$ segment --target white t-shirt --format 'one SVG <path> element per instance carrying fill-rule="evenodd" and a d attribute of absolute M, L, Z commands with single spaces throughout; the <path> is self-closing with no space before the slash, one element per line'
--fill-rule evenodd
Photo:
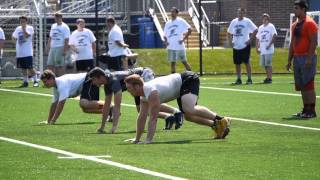
<path fill-rule="evenodd" d="M 86 73 L 79 73 L 77 74 L 67 74 L 59 77 L 55 79 L 56 81 L 56 87 L 53 88 L 53 97 L 52 102 L 61 101 L 62 101 L 70 97 L 74 97 L 78 96 L 81 92 L 83 83 L 84 83 L 86 75 Z"/>
<path fill-rule="evenodd" d="M 159 95 L 160 103 L 165 103 L 173 100 L 179 97 L 180 95 L 180 90 L 182 83 L 181 75 L 179 73 L 175 73 L 167 76 L 165 76 L 159 77 L 147 82 L 145 82 L 143 87 L 144 93 L 144 97 L 142 97 L 143 102 L 144 101 L 148 101 L 147 100 L 153 91 L 157 91 L 158 95 Z"/>
<path fill-rule="evenodd" d="M 5 36 L 4 32 L 2 28 L 0 28 L 0 40 L 5 40 Z M 2 59 L 3 51 L 3 49 L 0 49 L 0 59 Z"/>
<path fill-rule="evenodd" d="M 92 44 L 93 43 L 97 40 L 96 39 L 92 31 L 86 28 L 84 28 L 83 31 L 79 31 L 77 30 L 73 31 L 69 39 L 69 45 L 72 45 L 76 47 L 78 51 L 78 53 L 75 53 L 75 59 L 78 60 L 86 60 L 93 59 L 93 55 Z"/>
<path fill-rule="evenodd" d="M 249 35 L 254 32 L 257 28 L 255 24 L 249 19 L 245 17 L 241 20 L 240 20 L 237 18 L 233 19 L 230 24 L 228 28 L 228 33 L 232 34 L 233 36 L 232 42 L 234 43 L 234 49 L 243 49 L 247 46 L 246 43 L 250 38 L 250 36 Z"/>
<path fill-rule="evenodd" d="M 123 34 L 121 29 L 116 23 L 110 31 L 108 35 L 108 47 L 109 49 L 108 54 L 111 56 L 109 57 L 113 57 L 125 55 L 125 48 L 121 47 L 118 45 L 117 45 L 115 41 L 125 42 L 124 41 Z"/>
<path fill-rule="evenodd" d="M 271 23 L 266 24 L 268 25 L 261 25 L 258 30 L 256 37 L 259 41 L 260 45 L 259 49 L 261 53 L 261 55 L 272 54 L 274 53 L 274 45 L 273 43 L 269 49 L 266 49 L 266 48 L 270 43 L 272 40 L 274 35 L 277 35 L 277 32 L 273 24 Z"/>
<path fill-rule="evenodd" d="M 61 26 L 56 23 L 52 24 L 50 32 L 51 43 L 50 46 L 51 48 L 62 47 L 64 46 L 64 41 L 69 38 L 70 34 L 70 31 L 69 26 L 62 22 Z"/>
<path fill-rule="evenodd" d="M 169 20 L 165 25 L 164 31 L 165 37 L 166 37 L 169 44 L 167 47 L 167 49 L 174 50 L 183 50 L 185 49 L 185 45 L 184 43 L 180 44 L 179 41 L 183 39 L 183 34 L 186 33 L 191 26 L 183 19 L 179 17 L 178 17 L 174 20 Z"/>
<path fill-rule="evenodd" d="M 15 30 L 11 36 L 18 40 L 16 40 L 16 57 L 21 58 L 19 57 L 24 57 L 33 56 L 33 47 L 32 42 L 34 31 L 33 27 L 29 25 L 26 26 L 26 32 L 30 35 L 27 39 L 24 35 L 24 33 L 22 29 L 22 26 L 18 26 Z"/>

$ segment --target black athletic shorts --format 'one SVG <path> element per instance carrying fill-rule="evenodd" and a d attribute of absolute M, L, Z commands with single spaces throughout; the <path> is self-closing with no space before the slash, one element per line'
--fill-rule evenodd
<path fill-rule="evenodd" d="M 181 97 L 177 98 L 177 102 L 179 106 L 180 111 L 183 112 L 181 98 L 183 95 L 191 93 L 197 96 L 199 96 L 199 90 L 200 82 L 198 74 L 194 73 L 196 72 L 189 71 L 185 71 L 187 72 L 181 73 L 182 84 L 180 90 L 180 96 Z"/>
<path fill-rule="evenodd" d="M 119 71 L 123 70 L 122 67 L 123 69 L 122 64 L 122 60 L 123 56 L 117 56 L 115 57 L 111 57 L 107 64 L 108 68 L 109 69 L 115 71 Z"/>
<path fill-rule="evenodd" d="M 76 63 L 76 70 L 79 71 L 87 71 L 87 72 L 94 68 L 94 64 L 93 59 L 88 59 L 90 60 L 77 60 Z"/>
<path fill-rule="evenodd" d="M 250 57 L 251 47 L 252 46 L 248 45 L 243 49 L 237 50 L 238 49 L 233 49 L 233 60 L 234 64 L 238 65 L 243 63 L 248 64 L 250 60 Z"/>
<path fill-rule="evenodd" d="M 80 99 L 86 99 L 90 101 L 93 100 L 98 101 L 99 99 L 99 87 L 92 84 L 90 79 L 88 82 L 88 76 L 86 76 L 85 81 L 84 81 L 80 97 Z"/>
<path fill-rule="evenodd" d="M 32 69 L 33 67 L 33 58 L 32 56 L 29 56 L 25 57 L 21 57 L 17 58 L 17 66 L 18 68 L 27 69 Z"/>

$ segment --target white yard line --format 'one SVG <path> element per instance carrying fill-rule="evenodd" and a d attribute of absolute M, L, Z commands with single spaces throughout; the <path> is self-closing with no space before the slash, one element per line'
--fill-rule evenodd
<path fill-rule="evenodd" d="M 187 180 L 184 178 L 178 177 L 165 174 L 149 170 L 136 167 L 129 165 L 123 164 L 116 162 L 108 160 L 100 159 L 93 156 L 88 156 L 70 152 L 50 147 L 34 144 L 9 138 L 3 137 L 0 136 L 0 140 L 13 143 L 18 144 L 43 150 L 54 153 L 65 155 L 69 157 L 75 157 L 80 158 L 98 163 L 114 166 L 119 168 L 137 172 L 157 177 L 166 178 L 164 179 L 183 180 Z"/>
<path fill-rule="evenodd" d="M 314 130 L 319 131 L 320 129 L 320 128 L 315 128 L 303 126 L 294 125 L 278 123 L 271 122 L 258 120 L 253 120 L 241 118 L 233 117 L 231 117 L 232 119 L 240 121 L 247 122 L 263 124 L 273 125 L 285 127 L 296 128 L 310 130 Z M 49 94 L 38 93 L 22 91 L 15 90 L 3 89 L 0 88 L 0 91 L 13 92 L 28 94 L 44 96 L 53 96 Z M 260 93 L 267 94 L 272 93 L 270 94 L 276 93 L 276 95 L 296 96 L 299 94 L 282 93 L 272 92 L 258 91 L 256 92 L 254 91 L 250 93 Z M 204 87 L 200 87 L 203 88 L 219 90 L 226 90 L 226 88 L 220 88 Z M 129 107 L 135 107 L 135 105 L 122 103 L 121 105 Z M 246 90 L 232 89 L 228 89 L 231 91 L 236 90 L 234 91 L 246 92 Z M 75 97 L 74 99 L 76 99 Z"/>
<path fill-rule="evenodd" d="M 249 90 L 238 89 L 228 88 L 209 87 L 204 86 L 200 86 L 200 88 L 206 89 L 217 90 L 227 91 L 240 92 L 250 93 L 265 94 L 275 95 L 292 96 L 301 97 L 301 95 L 300 94 L 290 93 L 283 93 L 277 92 L 265 91 Z M 316 98 L 320 98 L 320 96 L 316 96 Z"/>
<path fill-rule="evenodd" d="M 58 159 L 83 159 L 83 156 L 76 156 L 78 157 L 74 156 L 58 156 Z M 86 157 L 90 157 L 101 158 L 111 158 L 111 156 L 109 155 L 105 155 L 91 156 L 86 155 Z"/>

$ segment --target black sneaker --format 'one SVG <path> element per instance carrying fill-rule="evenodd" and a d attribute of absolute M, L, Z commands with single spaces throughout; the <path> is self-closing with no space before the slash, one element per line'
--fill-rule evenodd
<path fill-rule="evenodd" d="M 308 119 L 317 117 L 316 112 L 306 112 L 302 114 L 301 113 L 300 118 L 304 119 Z"/>
<path fill-rule="evenodd" d="M 236 85 L 241 85 L 242 84 L 242 80 L 241 79 L 237 79 L 234 83 L 231 84 Z"/>
<path fill-rule="evenodd" d="M 19 88 L 23 88 L 28 87 L 28 82 L 23 82 L 19 87 Z"/>
<path fill-rule="evenodd" d="M 301 118 L 302 114 L 306 113 L 306 111 L 303 107 L 302 111 L 292 115 L 292 116 L 296 117 Z"/>
<path fill-rule="evenodd" d="M 268 78 L 267 78 L 262 82 L 265 84 L 271 84 L 272 83 L 272 79 Z"/>
<path fill-rule="evenodd" d="M 171 115 L 172 116 L 167 116 L 169 117 L 165 118 L 165 125 L 164 130 L 170 130 L 171 129 L 173 125 L 176 120 L 175 116 Z"/>
<path fill-rule="evenodd" d="M 178 129 L 182 126 L 184 118 L 183 120 L 183 113 L 182 112 L 178 112 L 174 114 L 175 120 L 175 129 Z"/>
<path fill-rule="evenodd" d="M 246 84 L 249 85 L 253 84 L 251 77 L 250 79 L 247 79 Z"/>

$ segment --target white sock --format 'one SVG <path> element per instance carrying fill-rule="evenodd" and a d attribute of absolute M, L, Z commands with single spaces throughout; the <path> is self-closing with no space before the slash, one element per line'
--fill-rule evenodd
<path fill-rule="evenodd" d="M 37 82 L 37 79 L 35 74 L 32 78 L 34 82 Z"/>

